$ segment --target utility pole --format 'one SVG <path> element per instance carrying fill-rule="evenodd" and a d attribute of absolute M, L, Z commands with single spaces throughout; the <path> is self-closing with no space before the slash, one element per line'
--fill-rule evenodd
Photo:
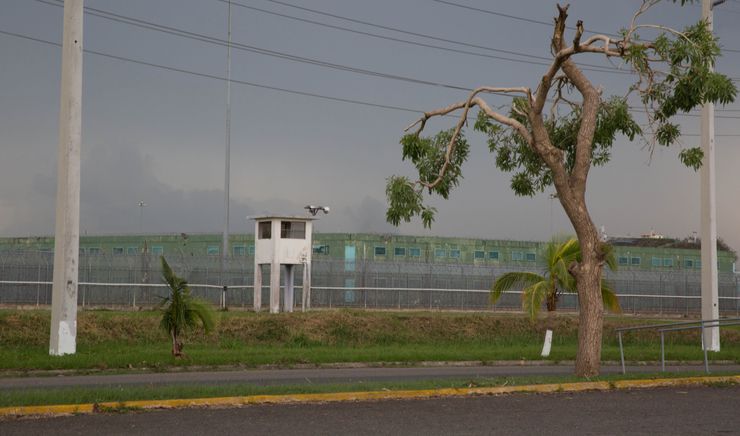
<path fill-rule="evenodd" d="M 225 168 L 224 191 L 224 223 L 221 259 L 221 285 L 224 286 L 224 294 L 222 297 L 222 308 L 225 308 L 225 277 L 226 261 L 229 249 L 228 239 L 229 235 L 230 192 L 230 153 L 231 131 L 231 36 L 232 32 L 231 19 L 231 1 L 229 0 L 228 5 L 228 21 L 227 68 L 227 84 L 226 107 L 226 127 L 225 150 Z"/>
<path fill-rule="evenodd" d="M 55 244 L 52 295 L 52 309 L 49 354 L 55 356 L 76 353 L 76 347 L 79 244 L 80 168 L 82 76 L 83 46 L 83 0 L 64 0 L 63 23 L 61 85 L 58 145 L 57 186 L 55 226 Z"/>
<path fill-rule="evenodd" d="M 139 223 L 139 229 L 140 235 L 143 235 L 143 213 L 144 207 L 148 206 L 147 205 L 144 201 L 139 201 L 138 205 L 140 210 Z"/>
<path fill-rule="evenodd" d="M 714 103 L 707 103 L 702 107 L 701 120 L 701 147 L 704 154 L 703 163 L 700 171 L 701 187 L 701 304 L 702 320 L 719 319 L 718 294 L 717 237 L 716 220 L 715 148 Z M 712 327 L 704 330 L 703 342 L 706 348 L 711 351 L 720 351 L 720 342 L 719 327 Z M 708 22 L 709 31 L 713 31 L 713 7 L 724 2 L 724 0 L 702 0 L 702 19 Z"/>

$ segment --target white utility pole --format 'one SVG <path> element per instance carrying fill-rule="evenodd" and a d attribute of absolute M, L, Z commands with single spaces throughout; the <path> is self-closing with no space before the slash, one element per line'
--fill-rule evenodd
<path fill-rule="evenodd" d="M 79 242 L 81 116 L 83 41 L 83 0 L 64 0 L 61 85 L 58 149 L 58 157 L 54 263 L 52 295 L 52 310 L 49 355 L 75 354 L 76 348 Z"/>
<path fill-rule="evenodd" d="M 701 122 L 701 145 L 704 155 L 702 166 L 700 171 L 701 185 L 701 303 L 702 320 L 719 319 L 718 293 L 718 281 L 716 211 L 715 153 L 714 103 L 707 103 L 702 107 Z M 703 339 L 706 349 L 713 351 L 720 351 L 720 343 L 719 326 L 705 329 Z M 702 0 L 702 19 L 708 22 L 709 30 L 713 31 L 713 7 L 724 2 L 724 0 Z"/>
<path fill-rule="evenodd" d="M 229 0 L 228 5 L 228 33 L 227 56 L 227 84 L 226 107 L 226 127 L 225 150 L 225 168 L 224 191 L 224 207 L 225 211 L 222 247 L 221 260 L 221 285 L 225 285 L 225 269 L 229 246 L 228 242 L 229 234 L 230 192 L 230 153 L 231 131 L 231 35 L 232 31 L 231 20 L 231 1 Z M 223 301 L 222 308 L 225 307 L 225 301 Z"/>

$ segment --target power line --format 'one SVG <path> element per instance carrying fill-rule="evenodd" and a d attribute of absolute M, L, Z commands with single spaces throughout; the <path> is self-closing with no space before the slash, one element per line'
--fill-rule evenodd
<path fill-rule="evenodd" d="M 425 112 L 424 110 L 411 108 L 400 106 L 375 103 L 359 100 L 331 96 L 315 93 L 279 87 L 241 80 L 231 79 L 231 83 L 252 87 L 266 89 L 279 92 L 315 98 L 332 101 L 360 105 L 364 106 L 408 112 L 419 114 Z M 227 78 L 216 75 L 198 72 L 181 68 L 173 67 L 111 54 L 93 50 L 85 49 L 83 52 L 107 58 L 155 68 L 214 80 L 226 81 Z M 57 47 L 61 47 L 60 43 L 55 42 L 7 31 L 0 29 L 1 34 Z M 718 116 L 718 118 L 740 119 L 740 117 Z M 740 136 L 740 135 L 716 135 L 719 136 Z M 450 117 L 458 118 L 451 115 Z M 692 114 L 684 114 L 689 116 Z"/>
<path fill-rule="evenodd" d="M 544 26 L 552 27 L 552 22 L 545 21 L 541 20 L 531 19 L 524 17 L 503 13 L 487 9 L 469 6 L 467 5 L 447 0 L 430 0 L 434 2 L 450 6 L 487 14 L 535 24 L 546 25 Z M 600 32 L 588 29 L 584 29 L 588 32 L 593 33 L 597 33 L 618 38 L 622 38 L 622 35 L 605 32 Z M 740 53 L 740 49 L 733 49 L 723 48 L 722 51 L 727 52 Z M 571 30 L 575 30 L 575 28 L 568 26 L 565 27 Z M 265 0 L 269 2 L 274 0 Z"/>
<path fill-rule="evenodd" d="M 473 88 L 457 85 L 419 79 L 338 64 L 261 48 L 240 43 L 227 41 L 214 37 L 173 27 L 121 15 L 98 9 L 86 7 L 84 13 L 105 19 L 142 28 L 225 47 L 231 47 L 239 50 L 322 67 L 359 74 L 411 83 L 469 92 Z M 55 6 L 61 6 L 58 2 L 62 0 L 34 0 L 40 3 Z M 493 93 L 502 96 L 508 96 L 508 94 L 500 93 Z M 530 61 L 522 61 L 528 63 L 535 63 Z"/>
<path fill-rule="evenodd" d="M 292 4 L 276 0 L 263 0 L 276 4 L 316 14 L 403 34 L 489 51 L 514 55 L 534 59 L 547 61 L 547 63 L 534 63 L 540 65 L 549 65 L 552 60 L 550 57 L 535 55 L 518 51 L 497 48 L 420 33 L 352 18 Z M 509 61 L 529 63 L 523 60 L 493 56 L 474 52 L 412 41 L 358 30 L 315 21 L 250 6 L 237 2 L 232 2 L 232 5 L 263 13 L 326 27 L 378 38 L 414 45 L 465 54 Z M 582 66 L 603 70 L 598 72 L 625 74 L 632 74 L 631 72 L 619 70 L 613 67 L 590 64 L 578 63 Z M 221 2 L 226 2 L 229 0 L 215 0 Z"/>

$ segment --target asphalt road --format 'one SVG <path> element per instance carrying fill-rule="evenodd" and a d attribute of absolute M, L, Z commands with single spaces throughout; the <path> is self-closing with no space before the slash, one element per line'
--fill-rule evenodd
<path fill-rule="evenodd" d="M 518 366 L 462 366 L 416 367 L 356 368 L 327 368 L 190 372 L 152 373 L 97 375 L 0 378 L 0 389 L 52 388 L 67 387 L 119 386 L 193 384 L 251 384 L 263 386 L 272 385 L 289 385 L 323 383 L 340 383 L 382 381 L 405 381 L 452 378 L 482 378 L 508 376 L 567 375 L 573 374 L 573 367 L 566 365 L 544 365 Z M 635 366 L 627 368 L 628 373 L 660 373 L 660 366 Z M 682 365 L 666 367 L 671 372 L 704 371 L 703 365 L 692 366 Z M 730 371 L 740 374 L 740 365 L 713 365 L 711 369 L 717 371 Z M 602 366 L 602 374 L 612 374 L 621 372 L 620 366 Z"/>
<path fill-rule="evenodd" d="M 70 416 L 71 417 L 0 421 L 0 434 L 5 436 L 16 435 L 150 434 L 160 436 L 174 434 L 227 434 L 312 435 L 343 434 L 352 435 L 467 435 L 480 434 L 595 435 L 618 434 L 643 435 L 706 435 L 740 434 L 740 386 L 649 389 L 596 392 L 542 394 L 519 394 L 458 398 L 290 405 L 265 405 L 226 409 L 192 409 Z"/>

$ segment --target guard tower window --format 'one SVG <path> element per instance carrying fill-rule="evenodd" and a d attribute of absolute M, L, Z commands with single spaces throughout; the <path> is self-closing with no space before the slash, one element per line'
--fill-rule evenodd
<path fill-rule="evenodd" d="M 267 221 L 263 222 L 259 222 L 258 231 L 259 235 L 259 239 L 271 239 L 271 222 Z"/>
<path fill-rule="evenodd" d="M 281 238 L 286 239 L 305 239 L 305 222 L 293 221 L 281 221 Z"/>

